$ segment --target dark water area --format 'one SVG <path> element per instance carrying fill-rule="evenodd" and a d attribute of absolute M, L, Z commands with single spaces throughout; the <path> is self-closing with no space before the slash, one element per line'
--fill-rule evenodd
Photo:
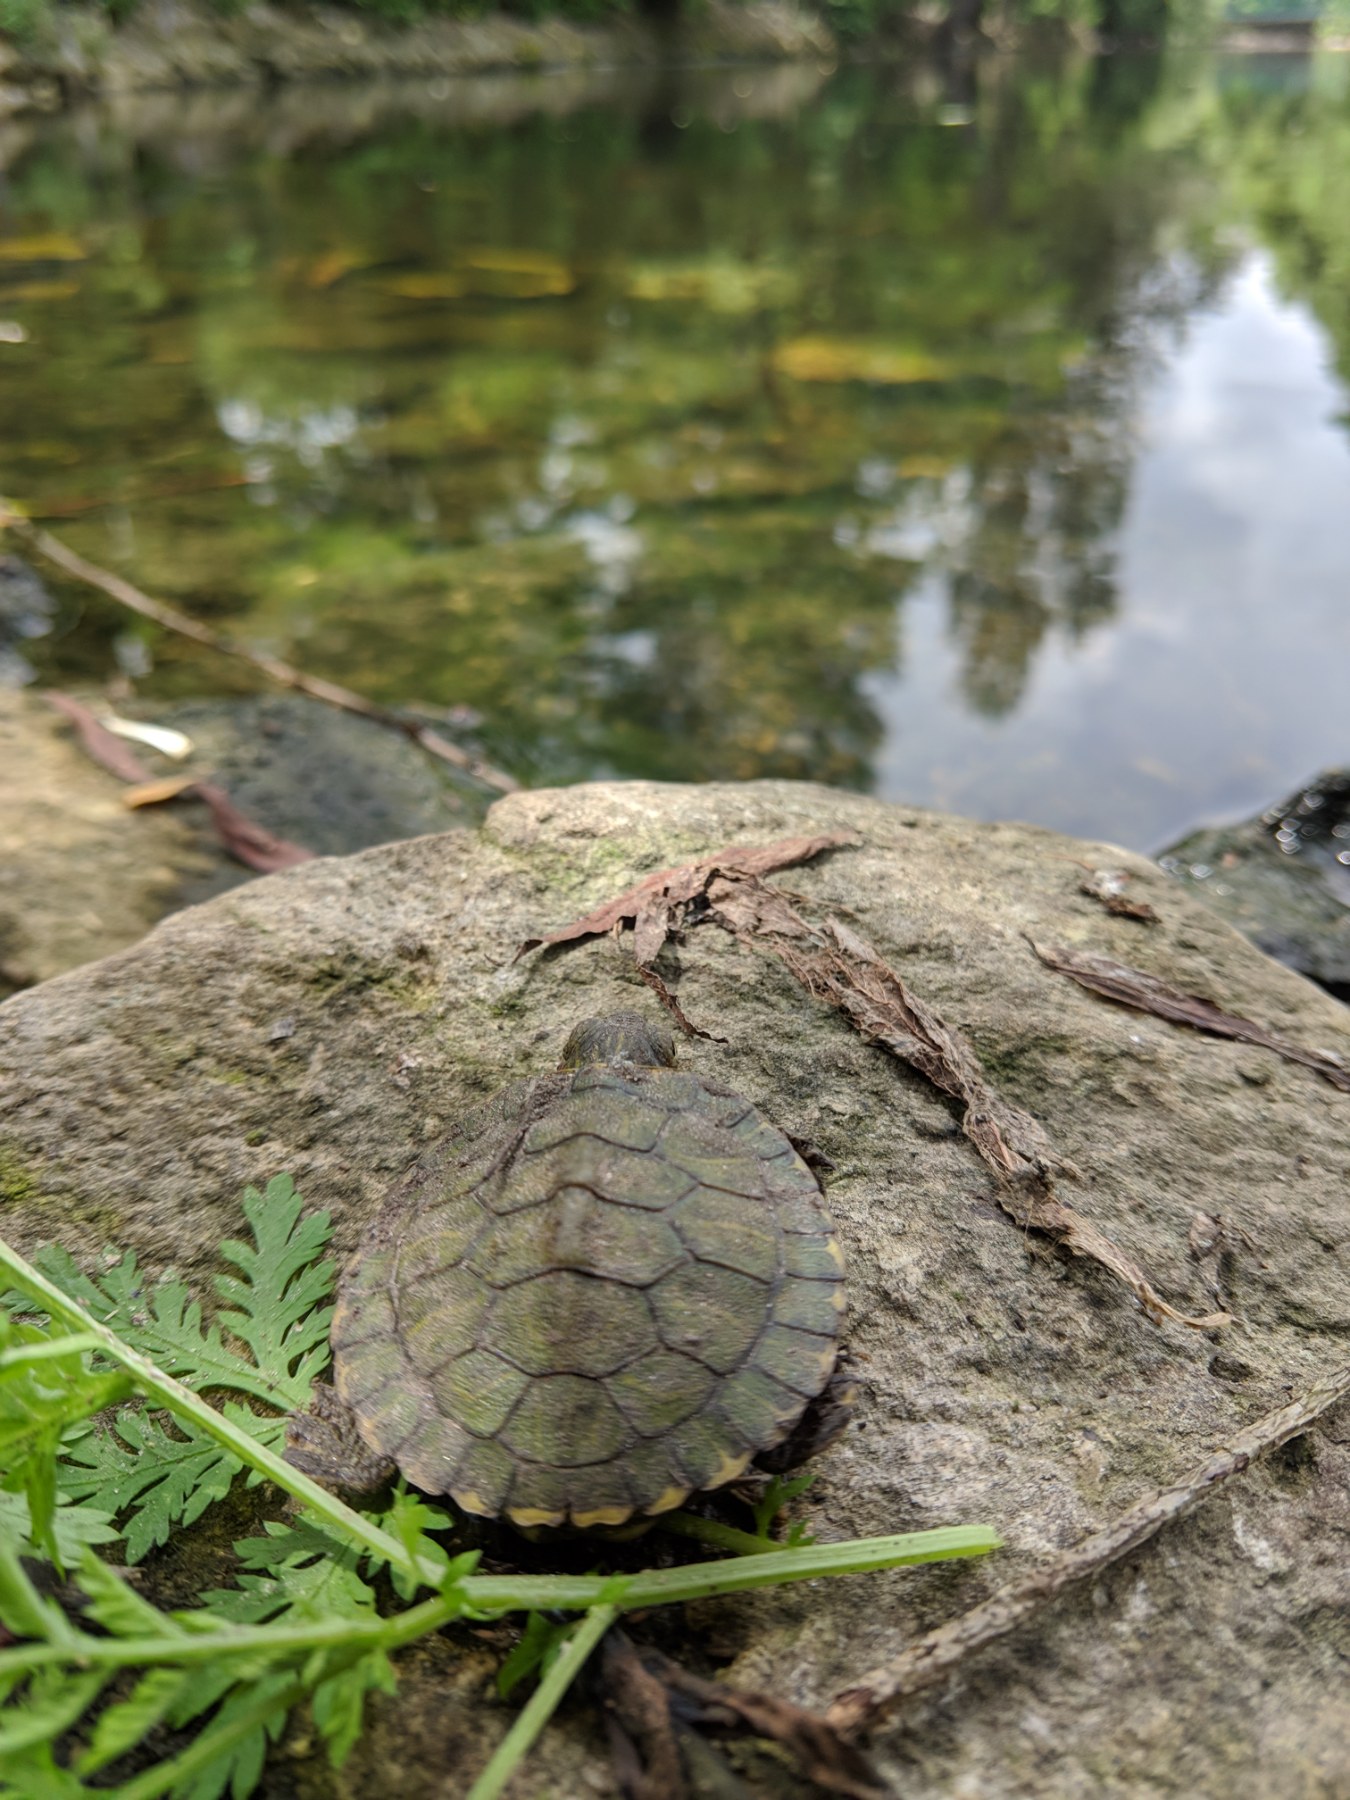
<path fill-rule="evenodd" d="M 1253 812 L 1320 766 L 1350 758 L 1350 58 L 1175 56 L 988 65 L 956 78 L 912 65 L 494 81 L 142 101 L 127 112 L 49 120 L 0 141 L 0 487 L 81 552 L 222 629 L 385 702 L 450 711 L 488 756 L 533 785 L 603 776 L 818 779 L 988 818 L 1015 817 L 1151 849 L 1193 824 Z M 75 688 L 120 679 L 145 701 L 254 690 L 249 672 L 58 583 L 54 629 L 3 650 L 9 675 Z"/>

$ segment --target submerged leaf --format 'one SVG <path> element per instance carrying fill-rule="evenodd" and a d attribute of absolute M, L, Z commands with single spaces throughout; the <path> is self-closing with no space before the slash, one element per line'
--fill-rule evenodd
<path fill-rule="evenodd" d="M 956 372 L 950 364 L 923 351 L 881 343 L 810 336 L 794 339 L 778 347 L 773 354 L 774 367 L 796 381 L 825 383 L 862 382 L 877 385 L 902 385 L 949 380 Z"/>
<path fill-rule="evenodd" d="M 140 760 L 103 725 L 89 708 L 71 696 L 55 690 L 48 690 L 43 696 L 49 705 L 69 718 L 76 728 L 83 746 L 89 756 L 117 778 L 130 783 L 146 783 L 149 779 L 148 772 Z"/>
<path fill-rule="evenodd" d="M 101 721 L 109 731 L 122 738 L 142 743 L 174 759 L 180 759 L 190 754 L 193 748 L 192 740 L 180 731 L 139 720 L 126 719 L 112 713 L 106 713 Z"/>

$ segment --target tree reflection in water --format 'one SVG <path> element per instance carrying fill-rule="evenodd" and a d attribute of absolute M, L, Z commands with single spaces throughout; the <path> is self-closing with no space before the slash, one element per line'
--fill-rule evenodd
<path fill-rule="evenodd" d="M 43 125 L 11 161 L 8 237 L 0 246 L 0 313 L 29 329 L 34 355 L 4 354 L 4 488 L 53 518 L 75 546 L 184 605 L 381 699 L 476 708 L 489 754 L 534 781 L 613 773 L 695 778 L 789 775 L 868 787 L 887 732 L 875 680 L 903 669 L 906 597 L 940 575 L 963 703 L 972 721 L 1014 718 L 1049 641 L 1074 646 L 1110 625 L 1117 607 L 1116 543 L 1130 488 L 1138 394 L 1186 320 L 1215 297 L 1253 230 L 1350 357 L 1346 216 L 1331 190 L 1350 153 L 1350 107 L 1333 87 L 1267 92 L 1241 68 L 1071 57 L 1043 70 L 996 62 L 944 79 L 924 69 L 726 71 L 620 84 L 482 82 L 341 99 L 290 96 L 219 119 L 195 101 Z M 123 622 L 91 612 L 30 655 L 44 681 L 104 678 Z M 160 639 L 129 656 L 147 698 L 219 689 L 243 677 Z"/>

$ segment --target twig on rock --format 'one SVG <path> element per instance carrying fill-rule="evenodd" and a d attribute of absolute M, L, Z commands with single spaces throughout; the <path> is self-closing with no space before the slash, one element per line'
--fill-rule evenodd
<path fill-rule="evenodd" d="M 1037 1120 L 1001 1098 L 987 1084 L 976 1055 L 964 1037 L 908 989 L 897 973 L 860 934 L 835 919 L 805 938 L 797 928 L 789 938 L 771 929 L 767 944 L 810 993 L 838 1007 L 862 1035 L 908 1063 L 963 1105 L 963 1131 L 997 1179 L 996 1197 L 1001 1208 L 1021 1226 L 1047 1233 L 1075 1254 L 1090 1257 L 1126 1284 L 1155 1322 L 1166 1317 L 1195 1329 L 1211 1329 L 1228 1323 L 1228 1315 L 1220 1313 L 1194 1317 L 1179 1312 L 1161 1297 L 1137 1264 L 1092 1223 L 1056 1195 L 1054 1176 L 1077 1173 L 1055 1150 Z M 795 927 L 805 924 L 794 914 Z"/>
<path fill-rule="evenodd" d="M 1096 1575 L 1152 1538 L 1164 1526 L 1186 1515 L 1232 1477 L 1245 1471 L 1253 1460 L 1291 1439 L 1350 1394 L 1350 1368 L 1348 1364 L 1300 1397 L 1246 1427 L 1177 1484 L 1150 1494 L 1104 1528 L 1000 1590 L 985 1602 L 932 1631 L 837 1695 L 824 1716 L 843 1734 L 851 1737 L 875 1725 L 904 1700 L 938 1683 L 973 1654 L 1015 1630 L 1071 1585 Z"/>

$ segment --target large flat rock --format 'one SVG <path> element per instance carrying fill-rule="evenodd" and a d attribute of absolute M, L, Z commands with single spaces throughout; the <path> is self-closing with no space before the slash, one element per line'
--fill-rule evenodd
<path fill-rule="evenodd" d="M 730 1040 L 685 1047 L 685 1062 L 740 1089 L 835 1160 L 830 1199 L 850 1261 L 852 1343 L 866 1387 L 859 1425 L 826 1457 L 802 1508 L 826 1538 L 988 1520 L 1008 1543 L 990 1562 L 811 1585 L 694 1609 L 689 1639 L 734 1651 L 730 1677 L 818 1704 L 914 1636 L 1192 1468 L 1223 1439 L 1344 1361 L 1350 1330 L 1350 1096 L 1266 1051 L 1210 1038 L 1099 1000 L 1038 963 L 1025 936 L 1103 951 L 1310 1045 L 1350 1053 L 1350 1014 L 1257 950 L 1143 859 L 1024 826 L 984 826 L 798 783 L 701 787 L 613 783 L 511 796 L 483 826 L 302 866 L 171 917 L 138 946 L 16 996 L 0 1008 L 0 1166 L 4 1232 L 23 1246 L 54 1236 L 90 1258 L 108 1241 L 207 1279 L 219 1240 L 238 1231 L 240 1189 L 287 1169 L 350 1245 L 390 1181 L 471 1102 L 508 1079 L 549 1066 L 573 1022 L 594 1010 L 649 1001 L 626 949 L 606 939 L 514 963 L 516 945 L 614 895 L 646 872 L 732 843 L 851 828 L 862 842 L 778 879 L 822 908 L 845 908 L 916 992 L 969 1037 L 996 1089 L 1035 1116 L 1082 1173 L 1062 1193 L 1136 1259 L 1182 1312 L 1233 1311 L 1221 1333 L 1154 1325 L 1111 1277 L 1011 1225 L 948 1100 L 807 997 L 780 965 L 707 926 L 690 932 L 669 972 L 688 1014 Z M 881 1733 L 875 1753 L 905 1795 L 1343 1795 L 1350 1761 L 1350 1420 L 1343 1409 L 1087 1589 L 1071 1594 Z M 482 1648 L 448 1645 L 418 1664 L 341 1776 L 293 1759 L 270 1791 L 369 1794 L 379 1757 L 398 1747 L 400 1795 L 433 1795 L 503 1724 Z M 523 1796 L 614 1791 L 589 1713 L 568 1714 L 514 1791 Z M 1129 867 L 1160 924 L 1113 917 L 1078 890 L 1081 862 Z M 1201 1211 L 1230 1225 L 1224 1257 L 1192 1258 L 1187 1233 Z"/>

